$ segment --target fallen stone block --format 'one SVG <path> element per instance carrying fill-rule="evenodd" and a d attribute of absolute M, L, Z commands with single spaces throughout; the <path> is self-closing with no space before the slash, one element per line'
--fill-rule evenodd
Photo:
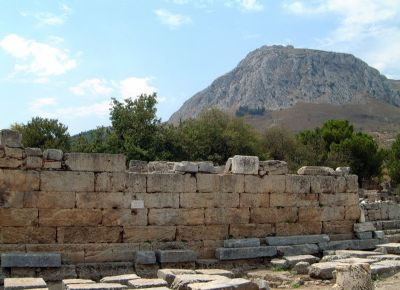
<path fill-rule="evenodd" d="M 376 246 L 379 247 L 386 249 L 387 253 L 390 254 L 400 254 L 400 243 L 389 243 L 385 244 L 380 244 Z"/>
<path fill-rule="evenodd" d="M 315 244 L 305 244 L 301 245 L 281 246 L 277 246 L 278 255 L 279 254 L 285 256 L 295 256 L 299 255 L 316 254 L 320 251 L 320 248 Z"/>
<path fill-rule="evenodd" d="M 374 231 L 373 233 L 373 237 L 377 239 L 383 239 L 385 238 L 385 234 L 384 231 Z"/>
<path fill-rule="evenodd" d="M 195 290 L 226 290 L 230 289 L 243 290 L 260 290 L 259 286 L 255 283 L 251 281 L 241 278 L 237 278 L 232 280 L 222 281 L 218 280 L 205 283 L 196 283 L 190 284 L 188 285 L 188 289 Z M 263 289 L 266 289 L 265 285 Z"/>
<path fill-rule="evenodd" d="M 216 173 L 216 169 L 211 161 L 201 161 L 203 162 L 198 162 L 198 170 L 199 172 L 210 173 Z"/>
<path fill-rule="evenodd" d="M 338 250 L 334 252 L 336 253 L 335 254 L 339 256 L 346 257 L 366 258 L 372 257 L 375 256 L 381 256 L 382 254 L 380 253 L 368 251 L 350 250 Z"/>
<path fill-rule="evenodd" d="M 228 278 L 223 276 L 215 275 L 190 274 L 186 275 L 177 275 L 171 285 L 171 288 L 177 290 L 185 290 L 189 289 L 188 286 L 189 284 L 198 283 L 211 282 L 209 281 L 219 280 L 226 281 L 231 280 Z"/>
<path fill-rule="evenodd" d="M 127 286 L 115 283 L 96 283 L 94 284 L 71 284 L 67 286 L 67 290 L 118 290 L 125 289 L 128 287 Z"/>
<path fill-rule="evenodd" d="M 216 255 L 217 259 L 222 260 L 227 260 L 246 259 L 266 257 L 272 257 L 277 255 L 277 248 L 275 247 L 267 246 L 263 246 L 261 247 L 236 248 L 217 248 L 216 251 Z"/>
<path fill-rule="evenodd" d="M 258 175 L 259 167 L 259 158 L 256 156 L 249 156 L 235 155 L 232 159 L 232 173 L 237 174 L 247 174 Z"/>
<path fill-rule="evenodd" d="M 156 253 L 157 261 L 160 263 L 172 263 L 189 262 L 193 262 L 197 259 L 197 255 L 194 251 L 190 250 L 157 250 Z"/>
<path fill-rule="evenodd" d="M 234 273 L 230 271 L 222 269 L 197 269 L 199 270 L 195 270 L 196 274 L 212 275 L 216 275 L 223 276 L 228 278 L 232 278 L 234 277 Z"/>
<path fill-rule="evenodd" d="M 92 153 L 65 153 L 65 163 L 68 168 L 73 171 L 83 171 L 106 172 L 124 172 L 126 169 L 126 159 L 125 155 L 121 154 Z"/>
<path fill-rule="evenodd" d="M 140 279 L 140 277 L 135 274 L 126 274 L 124 275 L 110 276 L 102 278 L 100 281 L 102 283 L 114 283 L 127 285 L 128 281 L 131 281 L 136 279 Z"/>
<path fill-rule="evenodd" d="M 259 170 L 265 171 L 264 172 L 269 175 L 284 175 L 288 173 L 288 167 L 287 162 L 278 160 L 268 160 L 266 161 L 260 161 L 259 164 Z"/>
<path fill-rule="evenodd" d="M 227 248 L 234 248 L 253 247 L 259 247 L 260 245 L 260 239 L 256 238 L 250 238 L 248 239 L 236 239 L 224 240 L 224 247 Z"/>
<path fill-rule="evenodd" d="M 386 261 L 382 261 L 372 264 L 371 267 L 371 272 L 374 276 L 378 275 L 381 277 L 386 277 L 391 275 L 400 271 L 400 261 L 392 260 L 384 260 Z"/>
<path fill-rule="evenodd" d="M 91 284 L 96 283 L 95 281 L 88 279 L 63 279 L 62 282 L 62 289 L 65 290 L 66 290 L 68 285 L 75 284 Z"/>
<path fill-rule="evenodd" d="M 373 223 L 371 222 L 366 222 L 362 223 L 355 223 L 353 226 L 354 232 L 358 233 L 363 232 L 375 231 L 376 229 Z"/>
<path fill-rule="evenodd" d="M 309 275 L 314 278 L 326 280 L 329 280 L 333 278 L 333 272 L 337 266 L 343 265 L 342 263 L 338 262 L 325 262 L 321 263 L 316 263 L 310 266 L 309 269 Z"/>
<path fill-rule="evenodd" d="M 368 239 L 372 239 L 373 237 L 373 236 L 372 232 L 356 232 L 355 234 L 357 238 L 363 240 Z"/>
<path fill-rule="evenodd" d="M 228 159 L 225 165 L 224 172 L 224 173 L 228 173 L 231 172 L 232 166 L 232 159 L 234 158 L 228 158 Z"/>
<path fill-rule="evenodd" d="M 161 279 L 134 279 L 136 280 L 132 280 L 128 281 L 128 286 L 131 288 L 136 289 L 147 288 L 164 287 L 168 286 L 167 282 L 165 280 Z"/>
<path fill-rule="evenodd" d="M 173 171 L 174 164 L 175 164 L 174 162 L 160 161 L 150 161 L 148 164 L 148 170 L 149 172 L 160 173 L 169 173 Z"/>
<path fill-rule="evenodd" d="M 349 240 L 337 241 L 333 241 L 326 243 L 319 243 L 318 246 L 320 247 L 321 251 L 332 250 L 344 250 L 348 249 L 357 250 L 368 250 L 375 249 L 379 243 L 380 241 L 377 239 L 371 239 L 367 240 Z"/>
<path fill-rule="evenodd" d="M 336 283 L 334 288 L 340 290 L 354 289 L 373 290 L 374 288 L 374 284 L 371 277 L 371 269 L 369 264 L 354 264 L 352 265 L 341 265 L 336 268 Z"/>
<path fill-rule="evenodd" d="M 356 264 L 358 263 L 371 264 L 376 262 L 376 260 L 372 259 L 365 258 L 361 258 L 351 257 L 353 258 L 348 258 L 340 259 L 336 260 L 336 262 L 340 262 L 346 264 Z"/>
<path fill-rule="evenodd" d="M 336 172 L 341 175 L 346 175 L 350 174 L 350 169 L 351 171 L 350 167 L 337 167 L 335 171 Z"/>
<path fill-rule="evenodd" d="M 175 163 L 174 166 L 173 170 L 179 172 L 195 173 L 199 171 L 199 167 L 197 163 L 194 162 L 182 161 L 183 162 Z"/>
<path fill-rule="evenodd" d="M 311 244 L 329 242 L 330 240 L 329 236 L 327 235 L 301 235 L 297 236 L 292 236 L 270 237 L 266 237 L 265 240 L 268 245 L 275 246 L 297 245 L 300 244 Z"/>
<path fill-rule="evenodd" d="M 284 269 L 289 268 L 289 264 L 287 260 L 283 259 L 279 259 L 275 258 L 276 259 L 272 259 L 271 262 L 270 262 L 273 267 Z"/>
<path fill-rule="evenodd" d="M 295 270 L 297 274 L 308 274 L 310 263 L 309 263 L 305 261 L 301 261 L 301 262 L 296 263 L 293 269 Z"/>
<path fill-rule="evenodd" d="M 256 284 L 259 290 L 270 290 L 270 288 L 269 284 L 266 280 L 258 278 L 253 278 L 251 281 Z"/>
<path fill-rule="evenodd" d="M 300 175 L 318 175 L 327 176 L 335 174 L 333 169 L 329 167 L 315 166 L 304 166 L 299 169 L 298 168 L 297 174 Z"/>
<path fill-rule="evenodd" d="M 4 290 L 13 290 L 26 289 L 30 289 L 47 288 L 47 286 L 45 282 L 42 278 L 5 278 L 4 281 Z"/>
<path fill-rule="evenodd" d="M 169 284 L 167 285 L 171 285 L 177 275 L 186 275 L 195 274 L 197 273 L 193 270 L 187 269 L 161 269 L 157 271 L 157 277 L 164 280 Z"/>
<path fill-rule="evenodd" d="M 63 158 L 63 151 L 58 149 L 45 149 L 43 153 L 43 158 L 46 160 L 61 161 Z"/>
<path fill-rule="evenodd" d="M 7 129 L 4 129 L 0 131 L 0 145 L 16 148 L 21 148 L 22 146 L 21 142 L 22 140 L 22 136 L 19 132 Z"/>
<path fill-rule="evenodd" d="M 12 252 L 6 253 L 1 254 L 1 266 L 7 268 L 7 267 L 11 268 L 22 267 L 38 268 L 45 267 L 61 267 L 61 254 L 57 253 L 27 253 Z"/>
<path fill-rule="evenodd" d="M 292 267 L 298 263 L 301 262 L 306 262 L 310 264 L 310 265 L 315 263 L 319 261 L 319 258 L 312 255 L 300 255 L 296 256 L 286 256 L 282 258 L 286 261 L 290 267 Z"/>
<path fill-rule="evenodd" d="M 142 264 L 147 265 L 152 264 L 156 264 L 156 256 L 155 251 L 136 251 L 135 253 L 134 260 L 136 264 Z"/>

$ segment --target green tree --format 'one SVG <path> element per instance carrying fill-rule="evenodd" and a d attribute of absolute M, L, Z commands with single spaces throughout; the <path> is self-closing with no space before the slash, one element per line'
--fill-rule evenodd
<path fill-rule="evenodd" d="M 111 132 L 111 128 L 106 128 L 108 127 L 101 126 L 92 131 L 80 134 L 73 139 L 72 144 L 72 152 L 98 153 L 102 153 L 111 152 L 108 142 Z"/>
<path fill-rule="evenodd" d="M 353 126 L 346 120 L 327 120 L 323 125 L 320 131 L 320 134 L 323 139 L 325 143 L 326 148 L 329 152 L 332 144 L 339 144 L 343 141 L 352 137 L 354 132 Z"/>
<path fill-rule="evenodd" d="M 70 136 L 68 132 L 68 127 L 63 124 L 56 119 L 50 119 L 38 117 L 34 117 L 29 121 L 25 124 L 19 124 L 17 123 L 12 125 L 11 128 L 21 133 L 22 135 L 22 144 L 26 147 L 35 147 L 43 149 L 52 148 L 57 149 L 61 149 L 64 151 L 69 151 L 71 146 L 70 141 Z"/>
<path fill-rule="evenodd" d="M 389 175 L 394 186 L 395 185 L 399 185 L 400 183 L 400 133 L 396 138 L 395 142 L 394 142 L 388 155 L 388 162 L 387 166 Z"/>

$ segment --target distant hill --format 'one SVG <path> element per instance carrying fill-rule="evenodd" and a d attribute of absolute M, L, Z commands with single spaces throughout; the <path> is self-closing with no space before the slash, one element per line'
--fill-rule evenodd
<path fill-rule="evenodd" d="M 212 107 L 216 107 L 236 115 L 243 116 L 259 130 L 273 125 L 282 124 L 297 131 L 321 125 L 325 120 L 335 118 L 343 118 L 352 121 L 357 127 L 367 131 L 397 130 L 400 126 L 400 81 L 388 79 L 366 63 L 350 54 L 295 48 L 291 46 L 264 46 L 251 52 L 230 72 L 218 78 L 209 86 L 186 101 L 180 109 L 172 115 L 169 121 L 173 123 L 195 117 L 202 111 Z"/>

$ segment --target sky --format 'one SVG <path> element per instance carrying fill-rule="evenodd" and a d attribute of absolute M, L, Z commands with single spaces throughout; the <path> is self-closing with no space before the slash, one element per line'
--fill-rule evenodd
<path fill-rule="evenodd" d="M 209 85 L 217 77 L 231 70 L 251 51 L 264 45 L 292 45 L 296 47 L 351 53 L 365 61 L 389 78 L 400 79 L 400 0 L 153 0 L 41 0 L 0 0 L 0 128 L 6 128 L 15 123 L 26 123 L 33 117 L 55 118 L 67 126 L 71 134 L 110 124 L 109 115 L 111 97 L 122 100 L 156 92 L 158 96 L 157 114 L 164 122 L 189 98 Z"/>

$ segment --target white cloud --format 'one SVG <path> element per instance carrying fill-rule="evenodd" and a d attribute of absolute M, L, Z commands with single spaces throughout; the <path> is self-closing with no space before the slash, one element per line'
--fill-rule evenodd
<path fill-rule="evenodd" d="M 113 88 L 108 84 L 106 80 L 102 79 L 92 78 L 94 79 L 90 79 L 86 80 L 75 86 L 70 88 L 70 91 L 74 94 L 79 96 L 88 95 L 108 95 L 113 92 Z"/>
<path fill-rule="evenodd" d="M 396 0 L 328 0 L 324 1 L 320 0 L 314 1 L 295 0 L 286 2 L 283 7 L 289 12 L 300 15 L 316 15 L 331 14 L 336 15 L 339 19 L 338 26 L 325 37 L 319 40 L 318 44 L 319 48 L 343 51 L 354 53 L 361 57 L 371 65 L 381 70 L 385 73 L 390 71 L 397 70 L 397 74 L 400 78 L 400 59 L 398 51 L 400 44 L 400 1 Z"/>
<path fill-rule="evenodd" d="M 148 77 L 144 78 L 130 77 L 119 82 L 120 93 L 121 97 L 126 98 L 135 98 L 139 96 L 141 94 L 151 94 L 157 91 L 157 89 L 149 84 L 149 81 L 152 79 Z"/>
<path fill-rule="evenodd" d="M 0 40 L 0 48 L 16 59 L 16 63 L 14 67 L 14 73 L 24 73 L 33 75 L 39 79 L 43 80 L 51 76 L 61 75 L 73 69 L 77 66 L 77 61 L 69 56 L 69 52 L 68 50 L 55 47 L 48 44 L 25 38 L 15 34 L 9 34 Z"/>
<path fill-rule="evenodd" d="M 169 28 L 173 29 L 177 29 L 183 25 L 192 23 L 192 21 L 191 17 L 184 15 L 179 14 L 175 14 L 167 10 L 163 9 L 158 9 L 154 11 L 155 13 L 163 24 L 165 24 L 170 27 Z"/>
<path fill-rule="evenodd" d="M 226 6 L 231 7 L 237 6 L 238 7 L 243 11 L 246 12 L 259 12 L 263 10 L 264 9 L 264 5 L 263 4 L 262 5 L 260 0 L 227 0 L 225 3 Z"/>
<path fill-rule="evenodd" d="M 46 25 L 51 26 L 60 25 L 64 24 L 72 12 L 71 8 L 65 4 L 64 4 L 60 6 L 60 13 L 58 14 L 53 13 L 49 12 L 38 12 L 34 13 L 25 11 L 21 12 L 20 15 L 25 17 L 27 16 L 31 16 L 35 18 L 37 22 L 37 27 L 46 26 Z"/>

